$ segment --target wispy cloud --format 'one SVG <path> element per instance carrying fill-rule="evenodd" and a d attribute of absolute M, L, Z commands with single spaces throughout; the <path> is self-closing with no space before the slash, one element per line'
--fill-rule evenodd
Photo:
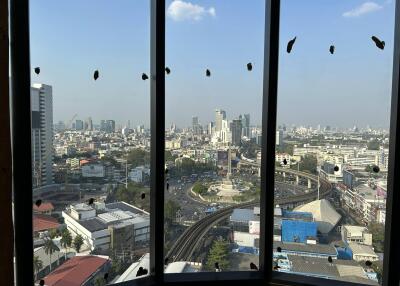
<path fill-rule="evenodd" d="M 347 11 L 342 14 L 344 18 L 345 17 L 359 17 L 366 14 L 378 11 L 384 8 L 380 5 L 374 2 L 364 2 L 364 3 L 359 6 L 358 6 L 351 10 Z"/>
<path fill-rule="evenodd" d="M 180 0 L 174 0 L 167 9 L 167 16 L 176 21 L 192 20 L 197 21 L 201 20 L 204 16 L 209 16 L 216 17 L 216 11 L 214 7 L 211 7 L 207 9 L 205 7 Z"/>

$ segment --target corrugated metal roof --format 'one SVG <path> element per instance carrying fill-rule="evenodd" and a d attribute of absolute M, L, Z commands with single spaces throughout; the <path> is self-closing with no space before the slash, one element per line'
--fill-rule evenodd
<path fill-rule="evenodd" d="M 103 257 L 91 255 L 85 256 L 76 256 L 70 259 L 52 272 L 44 278 L 45 284 L 47 286 L 80 286 L 101 267 L 105 264 L 109 262 L 109 259 Z"/>

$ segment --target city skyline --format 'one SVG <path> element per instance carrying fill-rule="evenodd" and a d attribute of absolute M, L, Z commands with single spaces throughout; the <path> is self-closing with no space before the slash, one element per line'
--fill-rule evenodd
<path fill-rule="evenodd" d="M 331 0 L 323 3 L 312 1 L 305 3 L 286 1 L 282 3 L 281 12 L 280 51 L 278 101 L 278 122 L 295 123 L 301 125 L 362 126 L 366 125 L 388 127 L 392 68 L 394 13 L 392 1 L 383 0 L 375 1 L 375 5 L 365 6 L 366 1 L 346 1 L 340 2 Z M 46 0 L 31 4 L 31 65 L 41 67 L 41 75 L 32 74 L 32 83 L 37 82 L 53 86 L 55 123 L 60 120 L 67 121 L 76 113 L 82 119 L 91 116 L 95 122 L 105 119 L 113 119 L 120 124 L 128 121 L 149 126 L 150 114 L 150 99 L 149 80 L 141 81 L 141 72 L 149 73 L 149 19 L 150 13 L 148 1 L 120 1 L 118 6 L 103 2 L 68 3 L 56 4 Z M 195 110 L 201 122 L 212 122 L 214 106 L 222 106 L 233 117 L 246 113 L 252 114 L 253 125 L 261 122 L 263 47 L 264 37 L 264 0 L 258 0 L 247 6 L 240 1 L 221 2 L 215 1 L 179 1 L 202 7 L 193 14 L 191 8 L 183 8 L 167 0 L 166 64 L 172 71 L 166 77 L 166 122 L 173 122 L 179 126 L 185 126 Z M 371 40 L 371 35 L 377 35 L 386 42 L 385 50 L 381 51 L 376 48 Z M 286 54 L 286 42 L 296 35 L 297 40 L 291 54 Z M 101 74 L 97 81 L 93 81 L 92 74 L 97 68 Z M 336 49 L 334 56 L 329 54 L 328 48 L 334 42 Z M 250 73 L 246 68 L 247 62 L 252 62 L 253 69 Z M 211 69 L 211 77 L 205 77 L 205 68 Z"/>

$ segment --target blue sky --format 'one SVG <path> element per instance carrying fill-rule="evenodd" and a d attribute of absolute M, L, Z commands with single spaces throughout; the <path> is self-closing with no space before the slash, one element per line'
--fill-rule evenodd
<path fill-rule="evenodd" d="M 389 118 L 393 44 L 394 3 L 386 0 L 367 1 L 351 0 L 282 0 L 281 14 L 278 119 L 278 123 L 344 126 L 360 125 L 387 126 Z M 114 119 L 123 125 L 129 119 L 132 125 L 149 123 L 149 81 L 141 81 L 141 72 L 149 73 L 149 32 L 150 12 L 148 0 L 101 0 L 69 1 L 31 0 L 31 67 L 41 66 L 41 75 L 32 74 L 32 81 L 53 85 L 54 121 L 67 120 L 75 114 L 81 119 L 91 116 L 96 123 L 101 119 Z M 166 123 L 174 122 L 179 126 L 190 126 L 192 116 L 197 115 L 201 123 L 205 124 L 214 119 L 214 108 L 224 108 L 231 119 L 243 113 L 250 113 L 254 124 L 259 123 L 261 118 L 263 49 L 264 37 L 264 0 L 167 1 L 166 61 L 172 72 L 166 78 Z M 370 39 L 373 34 L 386 41 L 385 51 L 378 50 Z M 297 39 L 292 54 L 286 54 L 286 42 L 296 35 Z M 95 69 L 99 69 L 100 77 L 96 82 L 91 78 Z M 328 49 L 332 42 L 336 47 L 335 55 L 330 55 Z M 253 72 L 246 70 L 246 62 L 253 62 Z M 205 77 L 205 68 L 210 68 L 213 75 L 209 78 Z"/>

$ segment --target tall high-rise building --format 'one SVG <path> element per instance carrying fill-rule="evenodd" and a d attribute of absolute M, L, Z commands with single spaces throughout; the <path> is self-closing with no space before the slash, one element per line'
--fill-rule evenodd
<path fill-rule="evenodd" d="M 53 111 L 52 90 L 52 86 L 41 84 L 35 84 L 31 87 L 32 135 L 32 153 L 33 187 L 39 187 L 51 184 L 53 183 L 53 137 Z"/>
<path fill-rule="evenodd" d="M 216 109 L 215 112 L 215 118 L 216 116 L 215 125 L 215 131 L 217 132 L 222 130 L 222 121 L 226 119 L 226 113 L 225 111 L 220 109 Z"/>
<path fill-rule="evenodd" d="M 101 120 L 100 125 L 100 130 L 108 133 L 112 133 L 115 132 L 115 121 L 113 120 Z"/>
<path fill-rule="evenodd" d="M 282 146 L 283 142 L 283 131 L 281 130 L 277 130 L 276 133 L 276 145 L 278 146 Z"/>
<path fill-rule="evenodd" d="M 86 120 L 85 125 L 85 130 L 92 131 L 93 131 L 93 123 L 91 117 L 90 117 Z"/>
<path fill-rule="evenodd" d="M 240 146 L 241 145 L 242 131 L 242 120 L 240 119 L 233 119 L 233 120 L 230 124 L 230 128 L 232 136 L 232 145 L 236 146 Z"/>
<path fill-rule="evenodd" d="M 85 129 L 84 128 L 84 122 L 81 120 L 77 119 L 75 123 L 75 129 L 80 131 L 81 130 Z"/>
<path fill-rule="evenodd" d="M 246 137 L 250 138 L 250 114 L 244 114 L 243 117 L 241 116 L 238 118 L 241 119 L 242 125 L 242 136 L 246 136 Z"/>
<path fill-rule="evenodd" d="M 213 133 L 214 126 L 214 122 L 210 122 L 207 127 L 207 133 L 208 135 L 212 135 Z"/>

